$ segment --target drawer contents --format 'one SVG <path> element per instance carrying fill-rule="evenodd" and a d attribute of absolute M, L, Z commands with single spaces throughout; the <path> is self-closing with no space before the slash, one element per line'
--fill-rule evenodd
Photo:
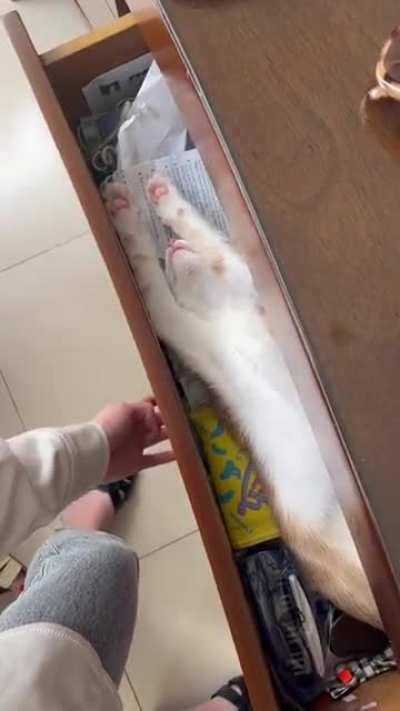
<path fill-rule="evenodd" d="M 325 688 L 324 679 L 326 672 L 328 629 L 332 609 L 330 605 L 314 597 L 308 598 L 298 577 L 296 566 L 287 550 L 280 543 L 255 553 L 249 553 L 240 563 L 241 572 L 250 596 L 253 601 L 265 645 L 268 650 L 275 676 L 283 694 L 296 706 L 296 701 L 300 707 L 313 701 L 321 695 Z"/>
<path fill-rule="evenodd" d="M 309 703 L 327 695 L 334 700 L 345 699 L 354 690 L 369 680 L 396 668 L 393 652 L 384 633 L 340 613 L 332 604 L 306 589 L 298 573 L 297 566 L 290 553 L 279 540 L 267 548 L 254 552 L 250 551 L 238 561 L 245 587 L 253 603 L 264 645 L 272 662 L 271 669 L 281 695 L 293 709 L 308 707 Z"/>
<path fill-rule="evenodd" d="M 118 69 L 114 69 L 91 82 L 83 91 L 87 102 L 92 111 L 92 115 L 81 117 L 78 128 L 78 137 L 84 154 L 99 185 L 117 169 L 125 175 L 134 167 L 146 160 L 160 158 L 170 154 L 181 154 L 185 149 L 187 133 L 175 103 L 156 64 L 150 68 L 149 54 L 122 65 L 120 79 Z"/>
<path fill-rule="evenodd" d="M 232 436 L 227 426 L 213 407 L 204 405 L 192 410 L 191 417 L 201 442 L 210 474 L 232 546 L 236 550 L 246 549 L 259 544 L 279 537 L 279 529 L 267 501 L 263 485 L 247 453 Z"/>
<path fill-rule="evenodd" d="M 120 82 L 116 68 L 85 89 L 94 110 L 93 116 L 81 116 L 77 129 L 79 140 L 138 283 L 154 328 L 164 347 L 207 466 L 210 479 L 273 672 L 277 687 L 288 708 L 305 709 L 324 693 L 335 699 L 344 696 L 369 677 L 361 671 L 369 667 L 371 676 L 393 668 L 393 656 L 384 635 L 373 652 L 362 645 L 354 656 L 350 648 L 336 655 L 332 643 L 340 609 L 359 620 L 363 630 L 367 623 L 378 628 L 382 626 L 369 586 L 317 444 L 288 371 L 270 333 L 264 309 L 260 306 L 249 268 L 230 242 L 227 222 L 211 182 L 157 65 L 139 66 L 123 67 Z M 220 416 L 225 407 L 229 416 Z M 135 76 L 135 82 L 122 79 Z"/>
<path fill-rule="evenodd" d="M 147 74 L 152 62 L 152 55 L 147 53 L 106 72 L 90 81 L 86 86 L 82 87 L 82 91 L 92 115 L 101 115 L 109 111 L 113 111 L 117 106 L 121 105 L 125 102 L 132 102 L 137 95 Z"/>

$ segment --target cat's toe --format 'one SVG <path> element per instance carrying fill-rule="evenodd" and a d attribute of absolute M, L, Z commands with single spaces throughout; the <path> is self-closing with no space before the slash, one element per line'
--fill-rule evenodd
<path fill-rule="evenodd" d="M 103 191 L 103 196 L 106 208 L 110 215 L 114 217 L 122 210 L 131 208 L 131 198 L 128 186 L 124 183 L 108 182 Z"/>
<path fill-rule="evenodd" d="M 168 178 L 156 174 L 148 181 L 147 188 L 147 193 L 149 198 L 154 205 L 159 205 L 162 198 L 169 195 L 171 191 L 172 185 Z"/>

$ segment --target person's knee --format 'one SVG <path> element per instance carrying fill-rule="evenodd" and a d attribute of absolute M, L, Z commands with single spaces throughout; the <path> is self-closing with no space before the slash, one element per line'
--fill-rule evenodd
<path fill-rule="evenodd" d="M 81 531 L 69 529 L 60 531 L 53 535 L 49 542 L 53 543 L 60 553 L 64 550 L 74 554 L 77 559 L 84 560 L 86 565 L 103 561 L 108 570 L 123 572 L 133 572 L 137 575 L 138 565 L 138 558 L 132 549 L 126 545 L 122 539 L 112 534 L 103 532 L 93 531 Z"/>
<path fill-rule="evenodd" d="M 124 580 L 131 586 L 136 586 L 138 575 L 138 559 L 135 553 L 120 538 L 107 533 L 67 529 L 55 532 L 38 552 L 33 560 L 28 573 L 28 584 L 33 578 L 42 577 L 45 569 L 47 574 L 56 573 L 56 569 L 68 572 L 68 576 L 76 577 L 80 571 L 88 578 Z"/>
<path fill-rule="evenodd" d="M 102 559 L 107 570 L 107 576 L 117 580 L 126 579 L 132 581 L 137 581 L 139 567 L 138 558 L 135 552 L 130 548 L 119 538 L 110 534 L 98 533 L 93 541 L 93 544 L 87 552 L 88 559 L 98 560 Z"/>

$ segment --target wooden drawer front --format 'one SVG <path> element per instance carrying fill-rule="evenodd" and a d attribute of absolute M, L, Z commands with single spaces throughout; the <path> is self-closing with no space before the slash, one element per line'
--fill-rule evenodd
<path fill-rule="evenodd" d="M 156 337 L 152 330 L 130 267 L 107 215 L 96 187 L 79 148 L 72 129 L 77 118 L 88 111 L 79 89 L 97 75 L 148 51 L 139 26 L 132 15 L 127 15 L 111 25 L 62 46 L 39 57 L 36 52 L 17 13 L 13 12 L 4 17 L 5 26 L 66 166 L 112 279 L 133 336 L 137 344 L 150 381 L 164 416 L 182 475 L 216 581 L 255 710 L 277 709 L 268 669 L 255 625 L 246 600 L 228 539 L 202 462 L 170 371 Z"/>

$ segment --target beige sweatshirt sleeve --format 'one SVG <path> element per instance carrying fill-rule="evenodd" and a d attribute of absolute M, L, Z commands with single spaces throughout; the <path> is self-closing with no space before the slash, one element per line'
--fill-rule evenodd
<path fill-rule="evenodd" d="M 53 520 L 66 505 L 102 481 L 108 466 L 109 452 L 107 437 L 99 425 L 91 423 L 57 429 L 41 429 L 28 432 L 8 440 L 0 440 L 0 554 L 9 552 L 37 528 Z"/>

